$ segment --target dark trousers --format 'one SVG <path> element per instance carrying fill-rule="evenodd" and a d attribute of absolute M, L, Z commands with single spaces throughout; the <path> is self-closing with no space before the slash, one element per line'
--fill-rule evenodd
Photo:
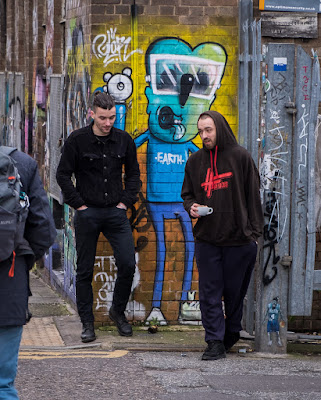
<path fill-rule="evenodd" d="M 205 340 L 224 340 L 225 331 L 234 332 L 239 332 L 242 328 L 241 323 L 243 307 L 243 301 L 247 291 L 253 269 L 255 264 L 257 249 L 256 243 L 252 242 L 246 245 L 240 246 L 234 246 L 220 247 L 204 242 L 197 242 L 195 248 L 196 260 L 199 273 L 199 295 L 202 318 L 202 323 L 205 330 Z M 222 296 L 224 296 L 225 314 L 227 319 L 224 319 L 224 314 L 222 306 Z"/>
<path fill-rule="evenodd" d="M 115 284 L 113 299 L 113 305 L 116 311 L 121 313 L 124 312 L 131 292 L 131 288 L 135 269 L 135 249 L 130 225 L 125 211 L 116 207 L 98 208 L 89 207 L 88 209 L 75 212 L 74 224 L 75 228 L 77 256 L 76 291 L 77 307 L 80 318 L 82 322 L 90 322 L 94 321 L 93 308 L 93 298 L 92 283 L 97 243 L 99 235 L 102 232 L 113 248 L 117 269 L 117 278 Z"/>

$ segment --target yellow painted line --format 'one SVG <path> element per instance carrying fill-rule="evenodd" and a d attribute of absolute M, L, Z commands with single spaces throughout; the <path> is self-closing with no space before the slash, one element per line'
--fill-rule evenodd
<path fill-rule="evenodd" d="M 124 350 L 116 350 L 111 352 L 93 351 L 27 351 L 23 350 L 19 352 L 19 359 L 23 360 L 25 359 L 34 360 L 53 359 L 76 358 L 119 358 L 124 356 L 128 354 L 128 351 Z"/>

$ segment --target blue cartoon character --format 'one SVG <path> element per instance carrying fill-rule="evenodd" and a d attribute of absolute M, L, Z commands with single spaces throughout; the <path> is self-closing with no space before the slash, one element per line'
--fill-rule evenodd
<path fill-rule="evenodd" d="M 135 139 L 137 148 L 147 141 L 147 208 L 156 233 L 157 256 L 152 308 L 146 322 L 156 317 L 160 324 L 166 324 L 161 308 L 166 252 L 166 245 L 164 223 L 166 219 L 179 219 L 184 236 L 185 246 L 185 262 L 182 289 L 181 304 L 188 301 L 188 294 L 191 288 L 194 252 L 194 242 L 190 217 L 183 207 L 182 200 L 180 196 L 186 162 L 190 154 L 199 149 L 192 141 L 197 135 L 196 121 L 199 115 L 204 111 L 209 109 L 215 98 L 215 92 L 219 88 L 226 64 L 227 56 L 223 47 L 216 43 L 203 43 L 192 49 L 188 43 L 180 39 L 174 38 L 158 39 L 147 48 L 145 61 L 147 86 L 145 92 L 148 101 L 147 112 L 149 117 L 148 130 Z"/>
<path fill-rule="evenodd" d="M 103 79 L 106 84 L 103 86 L 103 90 L 109 94 L 114 98 L 116 105 L 116 118 L 114 126 L 120 129 L 125 130 L 126 122 L 126 100 L 132 95 L 133 87 L 133 83 L 131 77 L 132 72 L 131 68 L 124 68 L 122 73 L 113 74 L 109 72 L 107 72 L 103 75 Z"/>

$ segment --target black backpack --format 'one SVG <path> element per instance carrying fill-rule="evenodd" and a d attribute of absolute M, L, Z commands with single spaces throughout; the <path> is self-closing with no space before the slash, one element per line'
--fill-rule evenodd
<path fill-rule="evenodd" d="M 18 247 L 23 241 L 26 220 L 28 215 L 29 203 L 28 196 L 23 192 L 20 177 L 16 165 L 16 163 L 10 155 L 17 149 L 12 147 L 0 146 L 0 262 L 9 259 L 12 255 L 12 264 L 9 273 L 10 278 L 14 276 L 14 267 L 16 252 Z"/>

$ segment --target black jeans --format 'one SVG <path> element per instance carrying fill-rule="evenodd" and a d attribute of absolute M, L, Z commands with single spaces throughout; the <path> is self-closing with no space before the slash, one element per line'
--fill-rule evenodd
<path fill-rule="evenodd" d="M 76 211 L 74 221 L 76 239 L 77 259 L 76 288 L 77 307 L 81 322 L 94 322 L 93 307 L 93 298 L 92 283 L 97 243 L 99 235 L 101 231 L 108 240 L 113 248 L 117 269 L 117 278 L 115 284 L 113 299 L 113 306 L 117 312 L 124 312 L 131 292 L 131 288 L 135 269 L 135 249 L 130 225 L 125 210 L 115 207 L 99 208 L 90 207 L 85 210 Z"/>

